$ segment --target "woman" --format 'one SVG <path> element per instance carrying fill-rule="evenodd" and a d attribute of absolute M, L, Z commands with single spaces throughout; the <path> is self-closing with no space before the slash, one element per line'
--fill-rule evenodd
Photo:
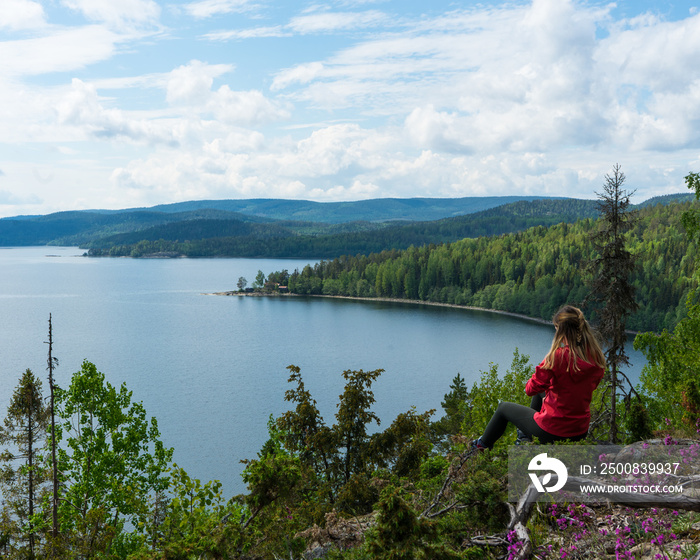
<path fill-rule="evenodd" d="M 541 444 L 564 440 L 577 441 L 586 437 L 590 421 L 590 404 L 593 393 L 603 376 L 606 362 L 602 349 L 583 314 L 578 308 L 566 305 L 555 314 L 553 321 L 556 330 L 551 348 L 526 385 L 525 393 L 533 398 L 530 407 L 508 402 L 501 402 L 481 437 L 471 444 L 476 449 L 491 448 L 504 433 L 509 422 L 517 427 L 519 440 L 538 438 Z"/>

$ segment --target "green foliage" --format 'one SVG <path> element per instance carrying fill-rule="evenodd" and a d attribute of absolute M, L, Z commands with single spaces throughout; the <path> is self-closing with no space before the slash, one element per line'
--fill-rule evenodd
<path fill-rule="evenodd" d="M 434 524 L 424 519 L 419 518 L 417 514 L 403 498 L 397 488 L 389 488 L 384 491 L 380 500 L 377 505 L 378 515 L 376 528 L 368 535 L 366 547 L 372 558 L 378 560 L 420 560 L 418 559 L 450 560 L 459 558 L 458 554 L 442 544 L 438 544 L 438 534 Z"/>
<path fill-rule="evenodd" d="M 370 433 L 369 427 L 373 424 L 379 425 L 379 419 L 371 408 L 375 401 L 371 386 L 383 371 L 346 370 L 342 373 L 346 383 L 338 402 L 334 425 L 328 427 L 320 415 L 315 401 L 305 387 L 298 367 L 289 365 L 289 382 L 295 386 L 286 392 L 285 399 L 296 405 L 277 419 L 273 438 L 265 445 L 265 449 L 275 449 L 274 441 L 277 437 L 283 446 L 283 452 L 294 456 L 303 464 L 309 516 L 319 522 L 331 508 L 357 515 L 370 511 L 379 496 L 373 481 L 375 473 L 381 469 L 394 477 L 416 477 L 421 464 L 433 448 L 429 438 L 431 410 L 420 415 L 413 409 L 399 415 L 386 430 Z"/>
<path fill-rule="evenodd" d="M 418 222 L 404 224 L 407 215 L 405 211 L 399 216 L 401 224 L 369 222 L 366 214 L 361 220 L 335 225 L 320 223 L 286 221 L 262 224 L 245 223 L 251 218 L 203 217 L 192 216 L 176 222 L 90 240 L 89 254 L 95 256 L 128 256 L 139 257 L 157 254 L 169 256 L 287 257 L 332 258 L 341 255 L 367 254 L 380 251 L 456 241 L 460 239 L 516 232 L 535 226 L 546 226 L 595 216 L 595 207 L 591 201 L 570 199 L 519 201 L 506 204 L 509 199 L 503 199 L 498 207 L 463 215 L 464 211 L 451 211 L 441 215 L 456 216 L 427 222 L 428 214 L 417 214 Z"/>
<path fill-rule="evenodd" d="M 118 390 L 105 380 L 105 376 L 92 363 L 85 361 L 80 371 L 74 374 L 68 389 L 57 394 L 57 402 L 63 422 L 62 433 L 57 434 L 58 443 L 65 437 L 65 445 L 59 449 L 59 469 L 62 474 L 64 490 L 60 505 L 61 530 L 78 547 L 86 532 L 108 541 L 105 535 L 111 532 L 120 533 L 126 520 L 136 527 L 143 526 L 149 495 L 166 490 L 168 483 L 166 471 L 173 450 L 163 447 L 155 418 L 148 421 L 142 404 L 131 400 L 132 393 L 123 384 Z"/>
<path fill-rule="evenodd" d="M 700 371 L 700 304 L 692 295 L 687 298 L 687 314 L 676 326 L 672 333 L 665 330 L 659 335 L 652 333 L 639 333 L 635 339 L 634 347 L 643 352 L 648 362 L 641 375 L 641 392 L 648 397 L 646 401 L 652 424 L 659 429 L 668 423 L 681 430 L 690 434 L 695 433 L 695 423 L 700 417 L 700 379 L 697 372 Z"/>
<path fill-rule="evenodd" d="M 634 392 L 619 374 L 619 367 L 630 364 L 625 348 L 627 341 L 627 319 L 640 307 L 635 298 L 635 290 L 630 278 L 635 268 L 635 261 L 627 246 L 626 233 L 632 228 L 637 217 L 630 209 L 630 194 L 622 188 L 626 177 L 618 165 L 614 165 L 612 176 L 607 174 L 602 193 L 598 193 L 601 217 L 598 221 L 598 227 L 591 234 L 596 253 L 589 266 L 593 273 L 591 292 L 585 300 L 599 303 L 596 325 L 604 343 L 608 372 L 602 384 L 609 397 L 595 414 L 604 419 L 609 429 L 606 439 L 612 443 L 618 443 L 619 417 L 617 406 L 618 394 L 624 394 L 628 401 Z"/>
<path fill-rule="evenodd" d="M 693 289 L 685 300 L 685 314 L 670 333 L 666 328 L 661 334 L 641 333 L 636 336 L 634 344 L 635 348 L 642 351 L 648 360 L 641 377 L 641 391 L 644 395 L 650 424 L 658 430 L 670 425 L 681 431 L 693 435 L 698 430 L 697 423 L 700 418 L 700 379 L 697 374 L 700 369 L 700 304 L 697 291 Z M 700 213 L 696 203 L 687 207 L 682 216 L 682 222 L 687 231 L 688 239 L 695 242 L 689 246 L 687 258 L 694 261 L 694 248 L 700 233 Z M 689 173 L 686 177 L 686 186 L 695 192 L 696 201 L 700 199 L 700 173 Z M 696 262 L 695 278 L 700 275 Z"/>
<path fill-rule="evenodd" d="M 277 420 L 286 449 L 298 455 L 301 461 L 313 471 L 329 503 L 335 503 L 341 488 L 348 483 L 354 475 L 367 472 L 370 463 L 367 427 L 371 422 L 380 422 L 371 408 L 374 398 L 371 388 L 372 383 L 383 371 L 377 370 L 368 372 L 348 370 L 342 373 L 347 382 L 338 404 L 336 423 L 331 427 L 326 426 L 316 407 L 316 402 L 306 390 L 298 366 L 289 366 L 290 373 L 289 382 L 296 383 L 296 388 L 286 391 L 285 400 L 296 403 L 295 410 L 286 412 Z"/>
<path fill-rule="evenodd" d="M 482 434 L 497 407 L 500 402 L 513 402 L 529 406 L 530 398 L 524 392 L 525 385 L 534 371 L 533 366 L 529 364 L 529 356 L 520 354 L 517 347 L 514 352 L 513 360 L 510 367 L 503 376 L 499 375 L 497 365 L 492 364 L 489 370 L 481 373 L 480 380 L 473 385 L 466 398 L 463 405 L 465 412 L 461 430 L 464 435 L 477 436 Z M 496 444 L 497 447 L 507 445 L 508 431 Z"/>
<path fill-rule="evenodd" d="M 446 414 L 432 424 L 432 437 L 439 449 L 446 450 L 450 448 L 449 437 L 459 433 L 466 414 L 466 408 L 464 404 L 468 396 L 468 390 L 463 378 L 458 373 L 453 380 L 450 386 L 450 391 L 444 397 L 441 406 Z"/>
<path fill-rule="evenodd" d="M 400 477 L 415 478 L 419 471 L 422 463 L 432 450 L 432 444 L 429 437 L 430 433 L 430 418 L 435 411 L 431 410 L 419 415 L 414 408 L 406 412 L 399 414 L 387 429 L 371 436 L 369 443 L 369 453 L 375 465 L 380 468 L 390 468 L 393 474 Z"/>
<path fill-rule="evenodd" d="M 49 417 L 49 411 L 42 398 L 41 381 L 35 377 L 31 370 L 27 369 L 20 379 L 11 399 L 3 424 L 0 428 L 0 445 L 7 446 L 0 456 L 2 467 L 0 474 L 0 486 L 4 500 L 3 512 L 4 526 L 2 530 L 6 541 L 7 553 L 5 557 L 15 554 L 28 558 L 33 558 L 35 554 L 35 545 L 38 540 L 37 527 L 40 523 L 38 506 L 48 477 L 46 467 L 41 460 L 41 452 L 46 439 Z"/>
<path fill-rule="evenodd" d="M 585 283 L 584 264 L 594 256 L 594 246 L 589 234 L 597 227 L 595 219 L 584 219 L 573 224 L 561 223 L 547 227 L 537 226 L 518 233 L 499 236 L 460 239 L 450 243 L 415 246 L 400 251 L 392 250 L 341 257 L 290 273 L 288 285 L 290 292 L 301 294 L 319 294 L 410 299 L 496 309 L 549 320 L 564 302 L 583 302 L 590 291 Z M 639 210 L 639 219 L 625 237 L 627 248 L 639 265 L 630 276 L 640 308 L 628 320 L 627 329 L 660 331 L 664 327 L 671 328 L 684 312 L 680 303 L 695 283 L 692 277 L 696 247 L 689 244 L 680 221 L 681 215 L 691 203 L 673 203 L 666 205 L 647 206 Z M 587 317 L 595 323 L 595 312 Z"/>
<path fill-rule="evenodd" d="M 244 544 L 240 523 L 246 512 L 245 507 L 232 501 L 224 502 L 219 481 L 211 481 L 204 484 L 198 479 L 192 478 L 180 467 L 174 465 L 171 473 L 168 497 L 158 494 L 152 505 L 152 515 L 142 532 L 143 536 L 140 552 L 129 557 L 135 560 L 157 559 L 222 558 L 229 552 L 240 550 Z"/>
<path fill-rule="evenodd" d="M 651 438 L 653 435 L 653 427 L 649 411 L 648 400 L 641 397 L 631 401 L 622 416 L 622 431 L 626 434 L 625 443 L 631 443 Z"/>
<path fill-rule="evenodd" d="M 260 270 L 258 270 L 253 286 L 254 289 L 260 289 L 264 286 L 265 282 L 265 274 Z"/>
<path fill-rule="evenodd" d="M 475 461 L 473 465 L 469 465 L 469 470 L 465 473 L 463 482 L 457 486 L 455 490 L 460 503 L 465 504 L 466 508 L 461 514 L 462 522 L 469 527 L 495 531 L 507 524 L 508 516 L 508 511 L 505 505 L 507 498 L 506 487 L 507 457 L 497 456 L 496 458 L 486 457 L 479 461 Z"/>
<path fill-rule="evenodd" d="M 694 207 L 685 212 L 682 216 L 682 223 L 690 239 L 696 239 L 700 233 L 700 211 Z M 687 187 L 691 190 L 695 191 L 695 199 L 700 201 L 700 173 L 694 173 L 690 172 L 685 178 Z"/>
<path fill-rule="evenodd" d="M 256 515 L 266 507 L 277 501 L 282 501 L 292 497 L 297 486 L 302 479 L 302 467 L 298 458 L 282 453 L 272 453 L 263 456 L 256 460 L 249 461 L 243 473 L 243 479 L 248 486 L 249 492 L 246 501 L 252 511 L 252 515 Z"/>
<path fill-rule="evenodd" d="M 381 420 L 370 408 L 376 402 L 371 388 L 372 384 L 381 374 L 384 370 L 379 369 L 367 372 L 363 370 L 345 370 L 342 375 L 347 382 L 341 395 L 333 431 L 339 446 L 342 451 L 342 456 L 338 456 L 340 472 L 343 481 L 347 483 L 353 474 L 366 472 L 370 461 L 368 454 L 369 446 L 368 425 L 375 421 L 378 426 Z"/>

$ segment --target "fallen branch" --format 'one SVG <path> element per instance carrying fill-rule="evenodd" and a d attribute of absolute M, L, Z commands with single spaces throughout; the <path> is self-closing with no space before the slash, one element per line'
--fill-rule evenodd
<path fill-rule="evenodd" d="M 534 505 L 537 501 L 540 495 L 532 482 L 520 498 L 515 507 L 511 503 L 507 503 L 511 517 L 508 527 L 508 534 L 514 531 L 517 537 L 517 541 L 521 543 L 521 546 L 513 560 L 522 560 L 530 557 L 532 550 L 532 545 L 526 525 Z"/>
<path fill-rule="evenodd" d="M 419 519 L 426 518 L 432 518 L 451 510 L 458 506 L 458 502 L 454 502 L 448 506 L 441 509 L 439 512 L 431 514 L 431 511 L 437 507 L 456 476 L 462 469 L 467 460 L 476 454 L 479 451 L 475 449 L 470 449 L 459 456 L 457 467 L 455 462 L 450 465 L 447 476 L 443 482 L 442 486 L 429 506 L 419 515 Z"/>
<path fill-rule="evenodd" d="M 481 546 L 503 546 L 509 544 L 505 539 L 501 537 L 496 535 L 492 536 L 486 536 L 481 535 L 470 538 L 470 543 Z"/>

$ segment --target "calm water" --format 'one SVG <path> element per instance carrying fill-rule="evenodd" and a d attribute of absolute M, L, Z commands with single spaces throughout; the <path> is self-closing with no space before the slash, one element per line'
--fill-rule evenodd
<path fill-rule="evenodd" d="M 234 289 L 240 275 L 252 283 L 258 270 L 268 273 L 276 270 L 302 268 L 308 261 L 291 260 L 213 259 L 144 260 L 83 258 L 78 248 L 0 248 L 0 413 L 3 417 L 20 374 L 28 367 L 45 378 L 49 313 L 53 316 L 54 354 L 61 361 L 55 375 L 59 385 L 66 386 L 85 358 L 94 363 L 114 386 L 125 382 L 137 400 L 158 420 L 164 444 L 175 448 L 174 460 L 198 479 L 220 479 L 228 496 L 244 491 L 240 460 L 254 457 L 267 436 L 267 418 L 288 410 L 283 398 L 290 363 L 298 366 L 327 423 L 333 424 L 336 400 L 343 387 L 342 371 L 349 369 L 385 369 L 374 387 L 376 410 L 386 427 L 397 414 L 415 405 L 418 411 L 437 409 L 454 376 L 460 372 L 470 386 L 493 361 L 504 372 L 511 363 L 515 347 L 538 363 L 550 346 L 553 327 L 492 313 L 419 305 L 308 298 L 255 298 L 214 296 L 207 293 Z M 630 375 L 637 379 L 644 358 L 631 350 L 633 365 Z"/>

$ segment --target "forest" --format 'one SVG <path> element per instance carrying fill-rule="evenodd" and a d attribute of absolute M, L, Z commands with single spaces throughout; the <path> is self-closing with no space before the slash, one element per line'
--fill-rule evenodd
<path fill-rule="evenodd" d="M 419 560 L 640 558 L 697 560 L 700 544 L 700 501 L 697 497 L 700 434 L 700 305 L 695 287 L 700 269 L 694 251 L 700 231 L 698 202 L 640 210 L 637 221 L 621 206 L 628 230 L 610 229 L 610 216 L 547 227 L 539 226 L 520 233 L 327 261 L 288 276 L 290 287 L 318 294 L 346 287 L 356 293 L 405 297 L 474 297 L 495 285 L 492 303 L 505 285 L 501 300 L 518 291 L 534 290 L 542 305 L 558 306 L 574 295 L 585 300 L 586 290 L 598 285 L 600 325 L 610 367 L 591 405 L 591 425 L 585 444 L 656 445 L 681 454 L 675 481 L 688 486 L 676 500 L 652 495 L 641 502 L 624 493 L 612 501 L 513 503 L 508 499 L 509 453 L 516 436 L 512 426 L 491 450 L 475 453 L 471 441 L 482 433 L 499 401 L 528 404 L 522 389 L 536 367 L 516 351 L 507 372 L 492 366 L 469 388 L 459 374 L 446 389 L 440 411 L 408 409 L 380 428 L 372 386 L 383 372 L 348 369 L 339 373 L 345 381 L 333 418 L 323 418 L 298 366 L 288 366 L 287 411 L 268 420 L 268 439 L 245 464 L 243 478 L 248 492 L 226 500 L 220 482 L 197 480 L 171 461 L 173 450 L 161 441 L 158 425 L 125 385 L 113 387 L 94 364 L 86 360 L 64 388 L 55 385 L 51 321 L 49 316 L 48 384 L 30 370 L 21 374 L 0 430 L 2 510 L 0 514 L 0 554 L 9 559 L 276 559 Z M 675 289 L 666 308 L 650 308 L 659 321 L 673 320 L 671 329 L 638 333 L 634 344 L 649 360 L 639 384 L 632 388 L 614 374 L 619 347 L 604 325 L 609 308 L 624 300 L 618 291 L 653 300 L 665 289 Z M 581 259 L 588 258 L 591 250 L 594 282 L 579 284 Z M 628 301 L 625 309 L 615 311 L 622 334 L 635 306 Z M 629 263 L 649 268 L 649 276 L 627 275 Z M 690 173 L 687 185 L 700 197 L 700 175 Z M 555 275 L 577 287 L 566 293 L 553 284 Z M 471 268 L 485 284 L 457 284 L 470 278 Z M 656 257 L 641 259 L 646 250 Z"/>
<path fill-rule="evenodd" d="M 373 199 L 350 202 L 323 203 L 300 200 L 269 199 L 217 200 L 190 201 L 135 209 L 66 211 L 43 215 L 16 216 L 0 219 L 0 246 L 57 245 L 79 245 L 89 247 L 109 247 L 115 244 L 131 244 L 143 240 L 162 238 L 171 241 L 249 235 L 253 237 L 285 237 L 299 235 L 320 235 L 380 228 L 387 224 L 438 220 L 444 218 L 471 214 L 518 201 L 538 200 L 543 197 L 505 196 L 490 197 L 387 199 Z"/>
<path fill-rule="evenodd" d="M 348 256 L 323 261 L 299 271 L 277 271 L 267 276 L 268 282 L 286 284 L 291 293 L 396 298 L 463 305 L 506 311 L 548 320 L 563 301 L 582 303 L 587 294 L 585 269 L 595 250 L 590 236 L 597 226 L 596 219 L 588 218 L 571 224 L 563 222 L 549 227 L 537 226 L 519 233 L 463 239 L 452 243 L 432 244 L 364 255 Z M 674 326 L 685 311 L 683 303 L 690 289 L 696 285 L 693 276 L 696 246 L 688 240 L 680 219 L 693 203 L 673 203 L 666 205 L 650 206 L 637 210 L 638 220 L 627 234 L 627 247 L 634 257 L 635 267 L 631 275 L 639 308 L 629 320 L 628 327 L 632 330 L 660 331 Z"/>
<path fill-rule="evenodd" d="M 276 222 L 272 224 L 233 224 L 226 220 L 196 219 L 141 230 L 129 233 L 103 237 L 84 244 L 89 256 L 142 257 L 165 253 L 190 257 L 228 257 L 323 258 L 370 253 L 434 243 L 445 243 L 469 237 L 489 236 L 520 231 L 538 225 L 547 226 L 564 222 L 569 223 L 596 215 L 595 202 L 590 200 L 564 199 L 546 200 L 518 201 L 471 214 L 431 221 L 404 223 L 358 221 L 329 225 L 316 222 Z"/>

